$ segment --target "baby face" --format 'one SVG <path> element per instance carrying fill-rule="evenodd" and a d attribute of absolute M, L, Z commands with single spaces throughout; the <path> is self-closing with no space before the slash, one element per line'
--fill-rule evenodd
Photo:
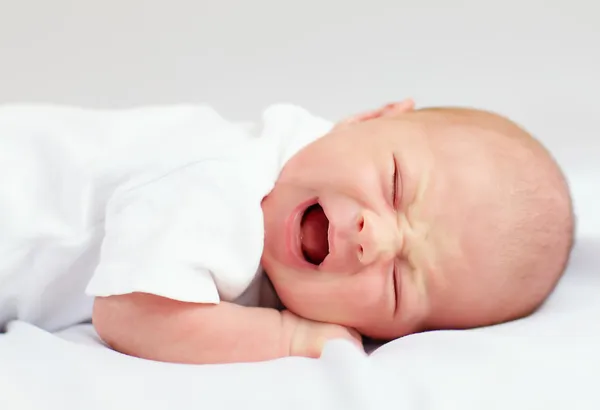
<path fill-rule="evenodd" d="M 478 154 L 477 145 L 456 143 L 450 136 L 432 135 L 417 121 L 403 121 L 395 119 L 378 119 L 335 130 L 302 150 L 286 164 L 272 192 L 263 201 L 265 224 L 265 247 L 262 262 L 279 296 L 288 309 L 309 319 L 338 323 L 355 328 L 365 335 L 377 338 L 393 338 L 423 329 L 435 322 L 452 321 L 456 315 L 468 318 L 473 308 L 485 310 L 485 299 L 476 299 L 481 287 L 488 286 L 486 275 L 475 275 L 487 249 L 481 237 L 489 221 L 487 207 L 494 199 L 493 185 L 486 175 L 487 167 L 485 157 Z"/>

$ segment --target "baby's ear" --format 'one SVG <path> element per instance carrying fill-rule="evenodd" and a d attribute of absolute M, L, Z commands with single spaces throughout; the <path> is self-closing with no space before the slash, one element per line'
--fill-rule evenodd
<path fill-rule="evenodd" d="M 340 126 L 362 122 L 378 118 L 393 117 L 414 110 L 415 102 L 411 99 L 405 99 L 405 100 L 388 104 L 375 110 L 361 113 L 345 119 L 338 123 L 338 126 Z"/>

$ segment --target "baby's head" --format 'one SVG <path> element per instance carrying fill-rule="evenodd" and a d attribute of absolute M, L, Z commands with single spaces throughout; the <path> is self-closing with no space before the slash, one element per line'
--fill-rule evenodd
<path fill-rule="evenodd" d="M 496 324 L 528 315 L 542 303 L 553 289 L 565 268 L 572 245 L 574 225 L 569 190 L 561 171 L 543 146 L 511 121 L 491 113 L 467 109 L 434 109 L 414 110 L 410 102 L 387 107 L 345 122 L 295 155 L 285 166 L 273 190 L 263 201 L 265 221 L 265 247 L 262 262 L 280 299 L 288 309 L 308 319 L 336 323 L 355 328 L 363 334 L 374 338 L 389 339 L 428 329 L 467 328 Z"/>

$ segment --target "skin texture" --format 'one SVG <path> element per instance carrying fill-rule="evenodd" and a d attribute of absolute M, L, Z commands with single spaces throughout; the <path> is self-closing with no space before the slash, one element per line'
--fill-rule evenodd
<path fill-rule="evenodd" d="M 499 323 L 529 314 L 547 297 L 562 274 L 572 244 L 573 218 L 568 188 L 555 162 L 540 144 L 515 124 L 497 115 L 476 110 L 456 109 L 434 109 L 415 111 L 406 103 L 383 108 L 379 114 L 351 121 L 306 148 L 287 163 L 275 187 L 263 203 L 266 231 L 263 264 L 279 296 L 286 307 L 303 317 L 352 327 L 373 338 L 389 339 L 428 329 L 467 328 Z M 288 237 L 303 234 L 286 231 L 289 219 L 305 201 L 318 201 L 328 218 L 329 254 L 320 266 L 299 263 L 291 256 Z M 392 199 L 394 166 L 398 169 L 397 197 Z"/>
<path fill-rule="evenodd" d="M 302 150 L 286 164 L 274 188 L 262 203 L 265 220 L 265 245 L 262 263 L 286 310 L 241 307 L 224 302 L 214 306 L 177 302 L 151 295 L 133 294 L 96 299 L 93 320 L 100 337 L 118 351 L 147 359 L 183 363 L 217 363 L 266 360 L 286 356 L 318 357 L 326 341 L 340 337 L 361 345 L 359 334 L 386 340 L 429 329 L 466 328 L 489 325 L 525 316 L 535 310 L 553 289 L 564 270 L 573 241 L 573 213 L 567 185 L 556 163 L 538 142 L 509 120 L 483 111 L 463 109 L 429 109 L 415 111 L 410 99 L 340 121 L 333 131 Z M 317 203 L 324 209 L 309 222 L 301 223 L 307 206 Z M 301 257 L 303 248 L 326 257 L 318 267 Z"/>
<path fill-rule="evenodd" d="M 301 318 L 288 311 L 280 312 L 274 309 L 245 307 L 225 302 L 214 305 L 185 303 L 143 293 L 133 293 L 96 299 L 94 307 L 93 320 L 96 331 L 107 344 L 121 353 L 146 359 L 166 362 L 192 364 L 207 364 L 260 361 L 292 356 L 298 356 L 315 358 L 319 357 L 326 341 L 333 339 L 346 339 L 361 347 L 359 334 L 340 325 L 322 324 Z"/>

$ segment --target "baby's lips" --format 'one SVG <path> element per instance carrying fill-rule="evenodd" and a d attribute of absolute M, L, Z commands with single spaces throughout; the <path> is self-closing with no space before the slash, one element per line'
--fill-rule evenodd
<path fill-rule="evenodd" d="M 329 221 L 328 232 L 327 236 L 329 249 L 329 255 L 336 252 L 336 251 L 335 228 L 332 223 L 330 218 Z"/>

